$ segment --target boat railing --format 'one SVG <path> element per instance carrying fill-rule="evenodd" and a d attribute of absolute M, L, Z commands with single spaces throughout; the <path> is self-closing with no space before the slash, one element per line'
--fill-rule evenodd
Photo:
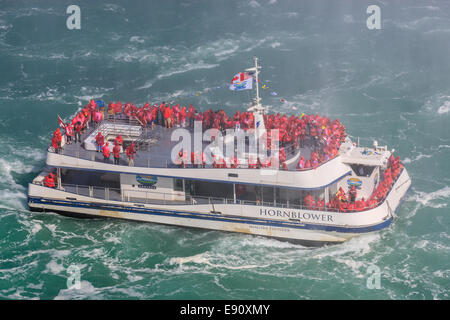
<path fill-rule="evenodd" d="M 315 167 L 313 167 L 298 169 L 296 167 L 295 171 L 306 171 L 316 169 L 319 167 L 332 160 L 339 156 L 339 154 L 334 155 L 336 156 L 331 157 L 327 160 L 323 162 L 321 162 Z"/>
<path fill-rule="evenodd" d="M 100 127 L 102 132 L 105 137 L 117 135 L 119 133 L 126 138 L 135 139 L 136 143 L 143 142 L 140 140 L 145 140 L 148 135 L 146 128 L 137 130 L 138 129 L 131 129 L 130 123 L 133 126 L 135 123 L 127 118 L 114 121 L 109 120 L 108 122 L 101 123 L 98 125 L 92 122 L 86 134 L 82 134 L 88 137 L 98 131 Z M 57 151 L 50 145 L 47 151 L 79 159 L 97 162 L 104 162 L 103 153 L 92 150 L 88 150 L 79 145 L 79 147 L 72 147 L 66 148 L 63 142 L 63 147 Z M 175 168 L 179 166 L 169 159 L 152 161 L 149 157 L 140 156 L 139 152 L 135 155 L 134 162 L 134 167 Z M 286 155 L 292 155 L 299 151 L 294 142 L 289 142 L 284 145 L 284 148 Z M 128 166 L 128 162 L 123 152 L 119 159 L 119 165 L 124 166 Z M 239 165 L 235 168 L 231 167 L 230 164 L 227 164 L 228 168 L 239 169 L 245 169 L 250 167 L 247 165 Z M 288 171 L 306 171 L 316 169 L 313 167 L 302 169 L 293 168 Z M 186 168 L 194 168 L 201 167 L 201 165 L 187 164 Z M 107 163 L 113 165 L 113 157 L 112 153 Z M 319 164 L 318 167 L 329 161 L 334 159 L 334 157 L 326 161 Z M 213 164 L 207 164 L 206 168 L 213 168 Z M 285 170 L 280 164 L 279 170 Z M 125 125 L 128 125 L 127 128 L 121 128 Z M 112 151 L 112 145 L 109 149 Z"/>
<path fill-rule="evenodd" d="M 104 137 L 112 136 L 114 137 L 119 134 L 131 140 L 139 138 L 142 134 L 142 130 L 141 126 L 126 122 L 103 122 L 98 125 L 93 124 L 94 126 L 92 131 L 89 131 L 90 133 L 88 137 L 101 131 Z"/>
<path fill-rule="evenodd" d="M 72 150 L 68 151 L 64 148 L 60 149 L 57 153 L 50 145 L 47 151 L 79 159 L 97 162 L 101 163 L 105 163 L 105 161 L 102 153 L 81 148 L 77 150 Z M 155 166 L 150 158 L 142 159 L 135 157 L 134 160 L 134 167 L 159 168 L 163 167 L 168 168 L 179 168 L 179 165 L 176 164 L 167 159 L 159 166 Z M 205 167 L 199 164 L 198 165 L 192 164 L 187 164 L 184 168 L 188 168 L 192 169 L 199 168 L 214 168 L 213 164 L 206 164 Z M 312 167 L 303 169 L 293 169 L 288 171 L 306 171 L 315 169 L 332 160 L 338 156 L 329 159 L 328 161 L 320 163 L 316 168 Z M 226 169 L 250 169 L 249 165 L 243 165 L 241 164 L 234 167 L 228 164 Z M 122 153 L 118 165 L 123 166 L 128 166 L 128 161 L 124 157 Z M 113 158 L 112 154 L 106 163 L 113 165 Z M 278 170 L 285 171 L 281 166 Z"/>
<path fill-rule="evenodd" d="M 118 188 L 114 188 L 63 183 L 61 183 L 62 191 L 76 195 L 88 197 L 101 200 L 125 202 L 133 203 L 137 206 L 145 204 L 174 205 L 228 204 L 233 204 L 282 208 L 288 209 L 311 210 L 315 210 L 333 212 L 340 212 L 336 209 L 332 209 L 324 207 L 310 207 L 290 202 L 270 201 L 246 200 L 245 199 L 221 197 L 212 197 L 196 195 L 186 195 L 181 192 L 170 193 L 141 191 L 122 190 Z M 67 200 L 76 200 L 76 198 L 70 197 L 66 197 Z"/>

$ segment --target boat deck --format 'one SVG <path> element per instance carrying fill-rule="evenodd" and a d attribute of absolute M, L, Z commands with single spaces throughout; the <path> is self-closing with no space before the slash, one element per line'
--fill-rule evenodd
<path fill-rule="evenodd" d="M 101 125 L 104 123 L 111 124 L 110 128 L 121 127 L 122 129 L 116 132 L 102 133 L 106 138 L 112 151 L 113 140 L 117 133 L 121 134 L 123 138 L 125 148 L 133 140 L 136 145 L 136 153 L 134 159 L 134 167 L 150 167 L 157 168 L 178 167 L 171 159 L 171 151 L 180 141 L 171 141 L 171 135 L 174 130 L 179 129 L 178 127 L 166 128 L 160 125 L 155 125 L 154 130 L 150 127 L 143 128 L 138 138 L 133 137 L 132 128 L 140 125 L 136 120 L 132 120 L 128 119 L 107 119 L 102 121 Z M 89 127 L 81 135 L 82 144 L 78 143 L 64 144 L 60 154 L 75 157 L 82 159 L 100 162 L 105 161 L 102 153 L 91 150 L 87 150 L 86 145 L 87 140 L 91 135 L 97 131 L 97 125 L 91 123 Z M 309 157 L 312 150 L 308 147 L 296 149 L 291 146 L 285 147 L 286 152 L 287 162 L 298 154 L 299 151 L 305 159 Z M 128 161 L 125 152 L 122 152 L 119 161 L 119 165 L 124 165 L 128 166 Z M 297 161 L 293 161 L 287 165 L 289 170 L 296 170 Z M 130 135 L 123 131 L 124 125 L 128 125 L 130 129 Z M 202 141 L 202 150 L 212 142 Z M 109 162 L 113 164 L 113 156 L 111 151 Z M 193 133 L 193 128 L 185 127 L 189 132 Z M 207 169 L 213 166 L 206 164 Z M 191 139 L 193 151 L 193 139 Z M 187 166 L 191 168 L 195 166 L 191 165 Z M 53 149 L 49 147 L 49 152 Z"/>

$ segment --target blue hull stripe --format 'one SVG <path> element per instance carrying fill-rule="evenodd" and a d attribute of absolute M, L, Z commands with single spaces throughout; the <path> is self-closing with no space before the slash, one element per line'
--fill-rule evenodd
<path fill-rule="evenodd" d="M 350 233 L 366 233 L 380 230 L 390 225 L 392 221 L 392 217 L 378 224 L 364 227 L 344 227 L 324 225 L 301 223 L 276 221 L 256 218 L 240 217 L 232 217 L 214 214 L 198 213 L 179 211 L 151 209 L 146 209 L 131 207 L 127 207 L 119 205 L 94 203 L 47 199 L 32 197 L 28 197 L 28 202 L 30 203 L 54 205 L 68 207 L 115 211 L 124 212 L 128 212 L 136 214 L 147 214 L 172 217 L 228 222 L 278 227 L 315 230 L 331 232 Z"/>

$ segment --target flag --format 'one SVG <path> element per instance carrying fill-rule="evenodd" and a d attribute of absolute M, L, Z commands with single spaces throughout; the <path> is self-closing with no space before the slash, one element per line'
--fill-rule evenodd
<path fill-rule="evenodd" d="M 66 128 L 66 126 L 64 122 L 60 117 L 58 114 L 58 121 L 61 128 L 64 129 Z"/>
<path fill-rule="evenodd" d="M 247 72 L 241 72 L 237 74 L 236 74 L 232 80 L 229 89 L 235 91 L 251 89 L 252 89 L 253 78 L 251 74 Z"/>
<path fill-rule="evenodd" d="M 102 100 L 95 100 L 96 105 L 100 107 L 104 107 L 105 105 L 104 106 L 104 101 Z"/>

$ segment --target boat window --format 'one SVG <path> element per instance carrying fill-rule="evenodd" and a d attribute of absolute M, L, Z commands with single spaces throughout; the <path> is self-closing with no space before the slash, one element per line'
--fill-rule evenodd
<path fill-rule="evenodd" d="M 174 184 L 174 191 L 183 191 L 183 180 L 181 179 L 175 179 Z"/>
<path fill-rule="evenodd" d="M 372 173 L 375 168 L 375 166 L 371 166 L 356 164 L 352 164 L 351 167 L 354 173 L 358 176 L 362 176 L 369 177 Z"/>
<path fill-rule="evenodd" d="M 120 173 L 110 172 L 87 171 L 70 169 L 62 172 L 62 183 L 67 184 L 89 186 L 99 187 L 120 189 Z"/>
<path fill-rule="evenodd" d="M 213 197 L 220 198 L 224 198 L 233 199 L 233 185 L 230 183 L 225 183 L 206 181 L 192 180 L 191 183 L 190 195 L 194 196 Z M 185 192 L 189 192 L 187 188 Z"/>

